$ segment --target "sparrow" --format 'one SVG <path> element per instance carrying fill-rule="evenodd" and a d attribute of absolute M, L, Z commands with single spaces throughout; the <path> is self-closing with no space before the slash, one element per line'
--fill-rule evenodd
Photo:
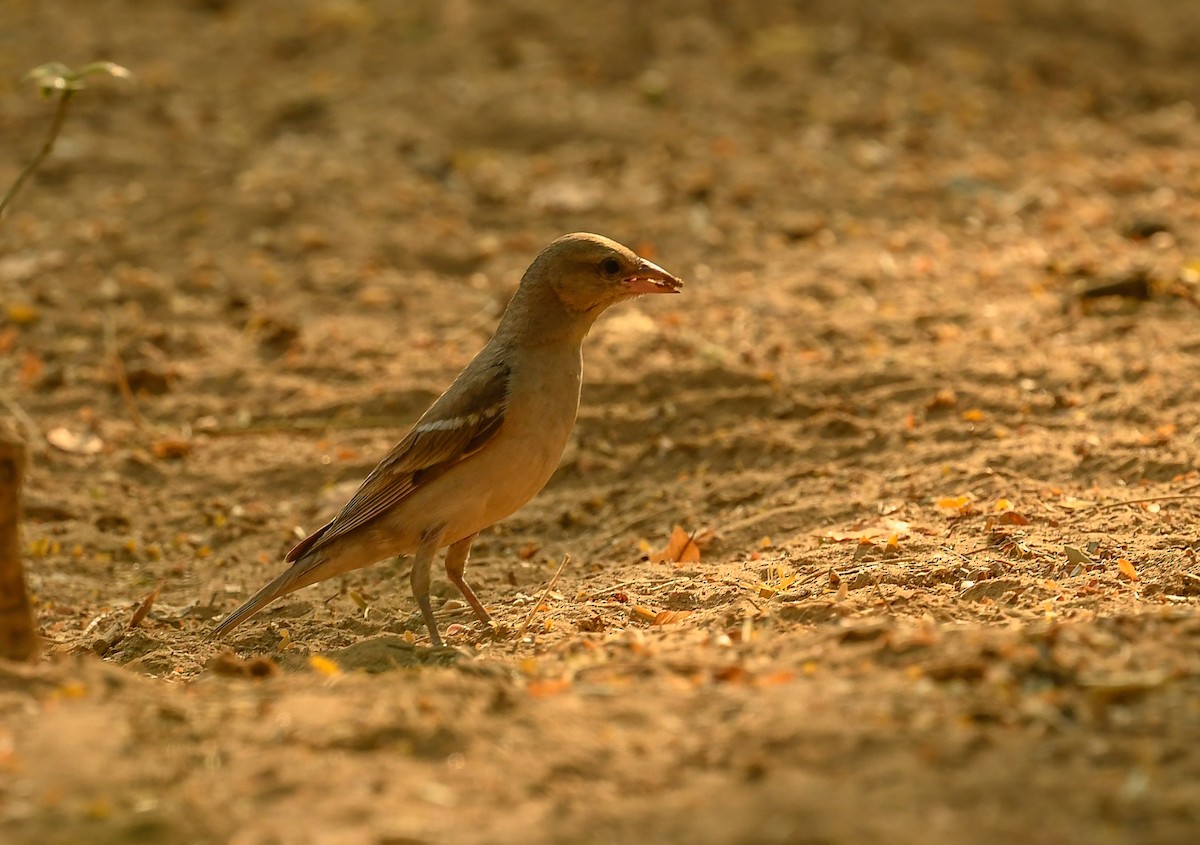
<path fill-rule="evenodd" d="M 680 293 L 682 281 L 619 243 L 594 233 L 572 233 L 557 239 L 540 252 L 524 274 L 491 339 L 372 472 L 334 518 L 297 544 L 285 557 L 290 566 L 217 625 L 212 635 L 221 637 L 278 598 L 312 584 L 397 556 L 412 555 L 411 587 L 434 648 L 442 644 L 429 596 L 432 562 L 440 549 L 447 548 L 444 565 L 448 577 L 486 627 L 492 618 L 464 577 L 471 547 L 478 533 L 514 513 L 542 490 L 558 466 L 577 417 L 582 377 L 582 343 L 597 317 L 613 304 L 645 294 Z"/>

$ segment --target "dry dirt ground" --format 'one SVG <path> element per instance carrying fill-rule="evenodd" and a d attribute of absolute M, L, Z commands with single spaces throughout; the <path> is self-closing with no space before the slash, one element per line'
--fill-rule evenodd
<path fill-rule="evenodd" d="M 5 842 L 373 843 L 1189 843 L 1200 841 L 1200 441 L 1200 116 L 1200 10 L 1183 0 L 815 2 L 479 2 L 1 0 L 0 183 L 7 185 L 40 142 L 53 109 L 15 81 L 34 64 L 112 59 L 133 69 L 136 83 L 99 82 L 74 103 L 58 148 L 0 229 L 0 397 L 32 441 L 24 547 L 48 659 L 0 671 L 0 836 Z M 273 575 L 296 536 L 325 519 L 484 341 L 531 255 L 552 237 L 583 228 L 628 242 L 688 281 L 683 297 L 639 301 L 611 312 L 590 337 L 580 426 L 558 473 L 539 499 L 479 540 L 471 573 L 506 635 L 486 635 L 441 583 L 437 597 L 450 648 L 428 650 L 400 560 L 289 596 L 222 645 L 205 638 L 210 625 Z M 692 544 L 661 559 L 676 525 Z M 161 586 L 149 613 L 133 628 L 134 609 Z M 538 602 L 560 559 L 571 554 L 560 581 Z"/>

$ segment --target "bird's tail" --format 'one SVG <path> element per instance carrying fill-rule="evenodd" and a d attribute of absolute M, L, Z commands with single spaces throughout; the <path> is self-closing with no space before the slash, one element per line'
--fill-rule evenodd
<path fill-rule="evenodd" d="M 238 608 L 223 619 L 211 632 L 211 637 L 220 638 L 237 626 L 254 616 L 270 603 L 276 599 L 316 582 L 326 576 L 321 572 L 323 560 L 319 557 L 306 560 L 301 559 L 282 572 Z"/>
<path fill-rule="evenodd" d="M 255 595 L 223 619 L 211 632 L 211 637 L 220 638 L 236 627 L 256 614 L 272 601 L 284 593 L 280 591 L 282 586 L 281 582 L 289 572 L 285 572 L 258 591 Z"/>
<path fill-rule="evenodd" d="M 337 546 L 311 549 L 296 558 L 288 557 L 295 561 L 290 566 L 219 623 L 212 631 L 211 636 L 217 639 L 255 615 L 272 601 L 314 583 L 364 567 L 384 556 L 377 553 L 374 547 L 360 545 L 347 548 Z"/>

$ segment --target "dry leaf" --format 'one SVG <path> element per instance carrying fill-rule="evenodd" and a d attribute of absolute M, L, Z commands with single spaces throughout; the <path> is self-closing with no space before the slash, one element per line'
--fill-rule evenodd
<path fill-rule="evenodd" d="M 954 407 L 957 403 L 957 395 L 953 389 L 947 387 L 939 390 L 932 399 L 926 402 L 925 409 L 929 411 Z"/>
<path fill-rule="evenodd" d="M 781 670 L 760 678 L 757 682 L 759 686 L 773 686 L 782 685 L 790 682 L 795 679 L 795 672 L 790 670 Z"/>
<path fill-rule="evenodd" d="M 249 678 L 265 678 L 276 674 L 280 671 L 277 664 L 268 658 L 260 655 L 245 659 L 238 656 L 231 649 L 227 648 L 208 661 L 205 668 L 209 671 L 221 675 Z"/>
<path fill-rule="evenodd" d="M 667 547 L 661 551 L 650 555 L 651 562 L 671 562 L 679 564 L 699 562 L 700 558 L 700 548 L 694 533 L 690 534 L 677 524 L 672 531 Z"/>
<path fill-rule="evenodd" d="M 134 612 L 129 623 L 129 627 L 133 628 L 138 627 L 148 614 L 154 603 L 164 583 L 160 581 L 153 591 L 144 599 Z"/>
<path fill-rule="evenodd" d="M 26 350 L 22 355 L 18 375 L 19 382 L 26 388 L 31 388 L 38 382 L 45 370 L 45 366 L 40 356 L 32 350 Z"/>
<path fill-rule="evenodd" d="M 650 623 L 653 626 L 660 626 L 675 623 L 693 614 L 691 611 L 677 611 L 663 610 L 656 614 Z"/>
<path fill-rule="evenodd" d="M 1064 496 L 1058 501 L 1059 506 L 1071 510 L 1081 510 L 1088 509 L 1094 506 L 1094 502 L 1088 500 L 1084 500 L 1071 496 Z"/>
<path fill-rule="evenodd" d="M 779 592 L 787 589 L 796 581 L 797 573 L 788 571 L 782 564 L 777 563 L 767 567 L 762 579 L 757 583 L 743 583 L 742 585 L 750 589 L 757 590 L 760 598 L 769 599 L 773 597 Z"/>
<path fill-rule="evenodd" d="M 653 610 L 641 605 L 633 605 L 630 610 L 631 614 L 635 617 L 643 621 L 653 623 L 659 614 Z"/>
<path fill-rule="evenodd" d="M 1133 564 L 1128 559 L 1120 558 L 1117 562 L 1118 568 L 1121 574 L 1127 579 L 1135 582 L 1140 580 L 1136 570 Z"/>
<path fill-rule="evenodd" d="M 308 661 L 309 666 L 318 672 L 328 677 L 335 677 L 341 674 L 341 669 L 336 662 L 328 658 L 318 655 L 311 655 Z"/>
<path fill-rule="evenodd" d="M 543 698 L 560 694 L 569 690 L 571 686 L 571 681 L 564 678 L 555 679 L 539 680 L 530 682 L 527 687 L 527 691 L 531 697 L 538 698 Z"/>
<path fill-rule="evenodd" d="M 64 427 L 58 427 L 47 432 L 46 439 L 51 446 L 65 452 L 75 454 L 94 455 L 103 451 L 104 445 L 99 437 L 90 433 L 75 433 Z"/>
<path fill-rule="evenodd" d="M 936 500 L 936 506 L 945 510 L 953 511 L 964 514 L 971 505 L 970 497 L 965 495 L 951 497 L 942 497 Z"/>
<path fill-rule="evenodd" d="M 900 538 L 906 538 L 910 533 L 912 525 L 908 522 L 889 518 L 881 520 L 878 524 L 867 525 L 860 523 L 848 530 L 836 529 L 829 529 L 816 532 L 816 536 L 826 538 L 838 543 L 856 541 L 873 540 L 878 538 L 896 536 Z"/>
<path fill-rule="evenodd" d="M 1143 445 L 1166 445 L 1174 436 L 1177 429 L 1176 425 L 1172 423 L 1169 423 L 1158 426 L 1152 434 L 1144 434 L 1139 438 L 1139 442 Z"/>
<path fill-rule="evenodd" d="M 743 667 L 735 664 L 719 668 L 713 671 L 713 678 L 718 681 L 735 684 L 748 683 L 752 678 L 751 674 Z"/>
<path fill-rule="evenodd" d="M 29 325 L 37 321 L 40 317 L 40 313 L 35 306 L 18 303 L 14 303 L 6 306 L 5 310 L 8 320 L 17 325 Z"/>
<path fill-rule="evenodd" d="M 1092 558 L 1083 551 L 1077 548 L 1069 546 L 1064 546 L 1064 550 L 1066 554 L 1068 562 L 1077 564 L 1088 565 L 1093 563 Z"/>
<path fill-rule="evenodd" d="M 179 438 L 163 438 L 152 442 L 151 447 L 152 452 L 158 459 L 179 459 L 190 453 L 192 445 L 189 441 Z"/>

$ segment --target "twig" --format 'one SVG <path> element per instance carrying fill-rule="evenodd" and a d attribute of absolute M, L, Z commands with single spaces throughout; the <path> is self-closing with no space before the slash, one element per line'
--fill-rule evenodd
<path fill-rule="evenodd" d="M 585 600 L 590 601 L 597 599 L 601 597 L 618 591 L 625 587 L 645 583 L 644 590 L 647 592 L 656 591 L 676 582 L 678 579 L 672 577 L 657 581 L 651 579 L 644 583 L 642 579 L 632 579 L 620 582 L 588 595 Z"/>
<path fill-rule="evenodd" d="M 644 591 L 647 593 L 656 592 L 677 583 L 678 579 L 672 578 L 657 584 L 652 584 L 646 587 Z"/>
<path fill-rule="evenodd" d="M 538 609 L 542 604 L 556 583 L 565 567 L 570 560 L 570 555 L 566 553 L 557 570 L 548 583 L 542 594 L 534 604 L 521 627 L 515 635 L 514 640 L 518 643 L 523 635 L 529 627 Z"/>
<path fill-rule="evenodd" d="M 46 137 L 40 150 L 21 172 L 0 200 L 0 222 L 2 224 L 6 210 L 21 188 L 52 150 L 61 129 L 71 98 L 86 87 L 85 81 L 88 77 L 101 74 L 129 80 L 133 75 L 125 68 L 109 61 L 99 61 L 90 63 L 74 70 L 58 62 L 52 62 L 33 69 L 25 75 L 25 79 L 34 82 L 43 96 L 57 95 L 58 99 L 57 107 Z"/>
<path fill-rule="evenodd" d="M 371 417 L 367 418 L 347 419 L 312 417 L 299 417 L 291 419 L 275 419 L 265 418 L 243 426 L 203 428 L 196 431 L 212 437 L 229 437 L 280 434 L 319 434 L 329 431 L 362 432 L 385 429 L 394 430 L 403 426 L 403 421 L 398 422 L 397 418 Z"/>
<path fill-rule="evenodd" d="M 0 221 L 2 221 L 7 208 L 22 186 L 52 150 L 64 120 L 71 97 L 75 94 L 76 90 L 69 88 L 65 88 L 60 93 L 58 104 L 47 136 L 40 150 L 21 172 L 0 200 Z"/>
<path fill-rule="evenodd" d="M 1085 511 L 1082 513 L 1097 513 L 1103 511 L 1117 508 L 1122 506 L 1176 500 L 1200 499 L 1200 494 L 1170 494 L 1109 503 L 1102 505 L 1096 505 L 1089 511 Z"/>
<path fill-rule="evenodd" d="M 631 580 L 622 581 L 612 585 L 602 590 L 597 591 L 587 596 L 586 600 L 590 601 L 620 590 L 625 587 L 630 586 L 634 584 L 639 583 L 640 579 L 629 579 Z"/>
<path fill-rule="evenodd" d="M 750 526 L 773 517 L 804 510 L 811 506 L 806 503 L 793 503 L 762 510 L 736 521 L 717 526 L 716 530 L 722 533 L 727 533 Z"/>
<path fill-rule="evenodd" d="M 105 342 L 108 347 L 108 353 L 120 396 L 136 428 L 140 431 L 146 431 L 146 422 L 138 407 L 126 373 L 117 343 L 115 325 L 110 313 L 106 318 L 104 325 Z"/>

